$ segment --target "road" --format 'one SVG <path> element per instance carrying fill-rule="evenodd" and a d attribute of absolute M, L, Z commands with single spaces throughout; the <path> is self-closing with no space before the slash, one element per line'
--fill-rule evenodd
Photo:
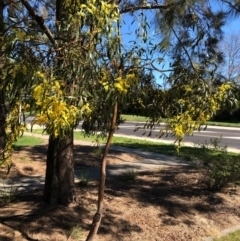
<path fill-rule="evenodd" d="M 196 131 L 195 131 L 193 136 L 187 136 L 184 138 L 184 142 L 189 143 L 198 143 L 196 142 L 204 143 L 205 141 L 209 141 L 212 138 L 222 138 L 221 141 L 221 145 L 225 146 L 226 145 L 230 148 L 236 149 L 240 150 L 240 128 L 225 127 L 217 126 L 209 126 L 206 130 Z M 144 130 L 139 130 L 135 132 L 134 131 L 136 124 L 136 123 L 131 122 L 127 122 L 123 124 L 122 124 L 116 132 L 116 134 L 138 137 L 146 138 L 148 131 L 143 137 Z M 151 137 L 148 138 L 152 139 L 158 139 L 157 135 L 159 132 L 160 128 L 164 128 L 164 124 L 163 124 L 159 126 L 161 127 L 155 129 L 152 133 Z M 175 138 L 173 137 L 168 137 L 165 136 L 161 137 L 160 141 L 162 140 L 166 142 L 173 142 Z"/>
<path fill-rule="evenodd" d="M 187 145 L 191 145 L 198 142 L 201 143 L 205 143 L 203 142 L 208 141 L 212 138 L 222 138 L 221 141 L 221 145 L 223 146 L 227 146 L 230 151 L 230 149 L 239 151 L 240 153 L 240 128 L 227 127 L 215 126 L 208 126 L 206 130 L 199 131 L 195 131 L 193 136 L 186 136 L 184 139 L 184 144 Z M 173 143 L 175 139 L 176 138 L 172 137 L 168 136 L 168 137 L 164 136 L 159 139 L 155 136 L 159 133 L 160 128 L 164 128 L 164 124 L 161 124 L 161 126 L 153 131 L 151 137 L 147 137 L 147 131 L 146 129 L 146 133 L 143 137 L 144 130 L 139 130 L 135 132 L 134 131 L 135 128 L 137 123 L 135 122 L 125 122 L 118 127 L 120 128 L 116 131 L 116 135 L 122 135 L 130 137 L 137 138 L 153 140 L 157 140 L 165 142 Z M 31 123 L 33 117 L 28 117 L 27 119 L 27 123 Z M 81 124 L 80 124 L 77 129 L 81 129 Z"/>

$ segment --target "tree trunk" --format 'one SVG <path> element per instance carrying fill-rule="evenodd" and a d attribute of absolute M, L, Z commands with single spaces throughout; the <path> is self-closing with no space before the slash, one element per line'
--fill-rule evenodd
<path fill-rule="evenodd" d="M 118 109 L 118 102 L 116 102 L 113 109 L 113 114 L 109 131 L 107 143 L 106 143 L 104 151 L 102 156 L 101 163 L 100 177 L 98 195 L 98 206 L 97 211 L 94 216 L 93 219 L 91 227 L 88 235 L 86 241 L 93 241 L 96 235 L 100 225 L 102 217 L 103 207 L 104 193 L 106 176 L 106 172 L 107 160 L 106 160 L 112 140 L 114 132 L 115 132 L 117 115 Z"/>
<path fill-rule="evenodd" d="M 0 163 L 2 159 L 3 161 L 4 156 L 4 152 L 6 143 L 6 130 L 5 132 L 6 124 L 6 120 L 5 109 L 4 98 L 4 94 L 2 90 L 0 90 Z"/>
<path fill-rule="evenodd" d="M 76 193 L 74 181 L 74 173 L 73 152 L 73 130 L 70 135 L 65 138 L 66 139 L 55 138 L 50 134 L 49 140 L 47 157 L 46 170 L 45 184 L 44 191 L 44 200 L 52 204 L 60 204 L 67 205 L 71 203 L 76 201 Z"/>
<path fill-rule="evenodd" d="M 4 89 L 0 90 L 0 161 L 4 158 L 3 153 L 5 148 L 6 142 L 6 130 L 5 132 L 6 124 L 6 119 L 5 106 Z M 3 16 L 4 8 L 4 1 L 1 1 L 0 6 L 0 37 L 3 37 L 4 35 L 4 14 Z M 0 67 L 2 70 L 3 64 L 4 60 L 3 62 L 4 57 L 3 53 L 3 49 L 0 49 Z M 1 78 L 0 80 L 1 82 Z"/>

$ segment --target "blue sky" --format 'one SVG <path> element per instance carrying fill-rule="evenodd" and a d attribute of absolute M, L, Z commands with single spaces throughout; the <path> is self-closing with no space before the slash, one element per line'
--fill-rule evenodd
<path fill-rule="evenodd" d="M 134 18 L 135 17 L 130 16 L 127 14 L 124 15 L 124 20 L 126 24 L 123 24 L 122 31 L 122 39 L 124 44 L 126 44 L 130 41 L 132 41 L 136 39 L 135 31 L 138 27 L 139 21 L 136 20 L 133 24 L 132 22 Z M 231 18 L 227 21 L 225 26 L 223 30 L 226 36 L 229 33 L 240 33 L 240 17 L 236 18 Z M 154 31 L 153 17 L 153 13 L 151 14 L 150 10 L 148 14 L 147 13 L 148 22 L 150 25 L 149 38 L 153 38 L 155 34 Z M 155 72 L 154 74 L 158 83 L 161 84 L 163 80 L 159 79 L 160 74 L 159 72 Z M 134 15 L 137 19 L 140 15 L 140 11 L 134 14 Z M 163 68 L 168 68 L 168 63 L 165 63 L 165 67 Z M 139 45 L 145 46 L 147 46 L 140 42 L 139 42 Z M 152 42 L 157 42 L 156 39 Z M 131 44 L 128 44 L 129 48 L 130 47 L 129 45 Z M 216 8 L 217 10 L 217 5 Z"/>
<path fill-rule="evenodd" d="M 240 17 L 237 18 L 233 20 L 229 20 L 226 24 L 227 25 L 223 28 L 225 33 L 225 34 L 233 32 L 236 33 L 240 32 Z"/>

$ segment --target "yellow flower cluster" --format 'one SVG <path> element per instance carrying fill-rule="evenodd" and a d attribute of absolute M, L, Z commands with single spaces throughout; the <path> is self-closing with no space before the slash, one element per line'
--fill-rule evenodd
<path fill-rule="evenodd" d="M 114 83 L 111 82 L 111 78 L 106 71 L 105 72 L 104 70 L 102 79 L 98 82 L 104 87 L 105 91 L 107 91 L 111 88 L 113 88 L 120 94 L 126 94 L 130 88 L 130 87 L 135 86 L 138 82 L 139 81 L 138 77 L 135 76 L 135 74 L 129 74 L 124 77 L 117 77 L 114 81 Z"/>
<path fill-rule="evenodd" d="M 223 101 L 225 96 L 226 96 L 226 93 L 232 88 L 230 84 L 226 83 L 227 84 L 221 84 L 223 85 L 219 86 L 218 91 L 218 99 L 221 101 Z"/>
<path fill-rule="evenodd" d="M 116 89 L 119 93 L 127 93 L 127 92 L 130 87 L 129 83 L 128 82 L 127 78 L 126 78 L 119 77 L 115 79 L 116 83 L 115 81 L 114 85 Z"/>
<path fill-rule="evenodd" d="M 36 105 L 39 109 L 41 113 L 37 114 L 32 124 L 46 125 L 46 130 L 49 134 L 53 134 L 55 138 L 62 137 L 67 130 L 75 126 L 75 125 L 79 119 L 80 112 L 76 106 L 69 104 L 63 100 L 63 94 L 61 88 L 61 86 L 59 82 L 55 80 L 48 81 L 44 79 L 42 83 L 35 87 L 33 92 L 33 96 Z M 36 73 L 37 77 L 42 77 L 41 73 Z"/>
<path fill-rule="evenodd" d="M 184 99 L 182 98 L 178 100 L 178 104 L 181 105 L 182 111 L 181 113 L 174 116 L 167 121 L 167 125 L 166 130 L 168 131 L 172 131 L 176 137 L 177 140 L 179 141 L 183 140 L 185 134 L 192 135 L 194 130 L 199 130 L 200 126 L 206 124 L 207 122 L 213 115 L 217 111 L 221 108 L 222 103 L 227 95 L 228 91 L 232 88 L 230 84 L 223 84 L 217 88 L 217 89 L 207 96 L 208 97 L 203 98 L 197 94 L 195 94 L 193 89 L 190 85 L 182 86 L 186 92 L 192 92 L 187 94 Z"/>
<path fill-rule="evenodd" d="M 75 13 L 77 17 L 80 17 L 84 18 L 89 14 L 90 14 L 96 18 L 97 22 L 97 28 L 99 33 L 105 31 L 111 27 L 113 22 L 116 22 L 119 18 L 119 16 L 118 5 L 105 1 L 101 0 L 100 1 L 92 0 L 86 1 L 83 5 L 80 0 L 74 0 L 74 4 L 72 0 L 65 0 L 64 2 L 65 8 L 72 9 L 74 9 L 74 15 Z M 79 18 L 78 19 L 73 17 L 72 21 L 74 22 L 79 21 Z M 76 13 L 75 6 L 79 6 L 79 9 Z"/>
<path fill-rule="evenodd" d="M 87 104 L 83 105 L 82 109 L 81 107 L 81 112 L 86 115 L 88 116 L 89 115 L 92 113 L 92 109 L 90 108 L 89 103 L 85 103 Z"/>
<path fill-rule="evenodd" d="M 24 124 L 20 124 L 19 122 L 20 112 L 20 103 L 16 101 L 15 106 L 12 107 L 6 119 L 6 129 L 7 139 L 5 148 L 4 152 L 4 156 L 5 160 L 4 161 L 5 165 L 10 165 L 12 160 L 11 160 L 13 149 L 13 144 L 17 141 L 19 137 L 23 132 L 26 128 Z M 27 106 L 27 105 L 23 105 L 25 109 Z M 4 160 L 0 160 L 1 162 Z"/>
<path fill-rule="evenodd" d="M 109 89 L 110 75 L 109 77 L 106 71 L 103 71 L 102 75 L 103 75 L 102 79 L 98 82 L 104 87 L 105 91 L 108 91 Z"/>
<path fill-rule="evenodd" d="M 22 42 L 25 40 L 26 33 L 22 31 L 21 31 L 18 29 L 12 28 L 14 29 L 12 29 L 16 36 L 19 41 Z"/>
<path fill-rule="evenodd" d="M 189 85 L 185 85 L 184 87 L 186 92 L 191 92 L 192 91 L 192 87 Z"/>
<path fill-rule="evenodd" d="M 138 82 L 138 78 L 134 75 L 136 74 L 127 74 L 125 78 L 121 77 L 116 78 L 115 80 L 116 82 L 114 84 L 115 89 L 120 93 L 124 93 L 123 94 L 127 93 L 131 86 L 136 84 Z"/>
<path fill-rule="evenodd" d="M 183 127 L 182 125 L 177 125 L 174 129 L 175 134 L 178 138 L 178 139 L 182 140 L 184 136 Z"/>

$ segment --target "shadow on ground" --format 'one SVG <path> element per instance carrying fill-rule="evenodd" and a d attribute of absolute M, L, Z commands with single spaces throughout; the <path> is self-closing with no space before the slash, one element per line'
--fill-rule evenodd
<path fill-rule="evenodd" d="M 106 182 L 104 216 L 100 227 L 98 240 L 102 241 L 119 240 L 135 240 L 134 237 L 138 237 L 138 240 L 159 240 L 152 237 L 163 237 L 165 241 L 180 240 L 192 240 L 189 235 L 193 235 L 204 236 L 207 226 L 217 223 L 220 228 L 226 225 L 231 225 L 233 218 L 240 220 L 240 202 L 232 202 L 239 195 L 237 190 L 227 188 L 220 193 L 216 192 L 210 192 L 205 186 L 203 177 L 192 167 L 185 166 L 174 166 L 168 168 L 132 173 L 135 175 L 120 175 L 113 178 L 108 178 Z M 96 181 L 90 181 L 87 187 L 83 187 L 77 186 L 77 190 L 78 202 L 70 207 L 58 206 L 50 206 L 42 202 L 42 190 L 37 190 L 19 194 L 13 202 L 0 209 L 0 240 L 14 240 L 10 239 L 16 230 L 23 236 L 16 240 L 66 240 L 75 226 L 78 230 L 78 237 L 72 236 L 71 240 L 83 240 L 86 236 L 90 226 L 92 218 L 96 211 L 98 185 Z M 98 163 L 99 159 L 95 155 L 90 147 L 83 149 L 76 147 L 77 164 L 82 166 L 81 159 L 89 160 L 85 164 L 91 162 Z M 46 148 L 35 147 L 34 152 L 35 157 L 45 157 L 46 152 Z M 181 230 L 183 229 L 185 233 L 183 237 L 174 237 L 174 228 Z M 164 230 L 173 230 L 172 232 L 164 232 Z M 29 151 L 30 158 L 34 153 Z"/>

